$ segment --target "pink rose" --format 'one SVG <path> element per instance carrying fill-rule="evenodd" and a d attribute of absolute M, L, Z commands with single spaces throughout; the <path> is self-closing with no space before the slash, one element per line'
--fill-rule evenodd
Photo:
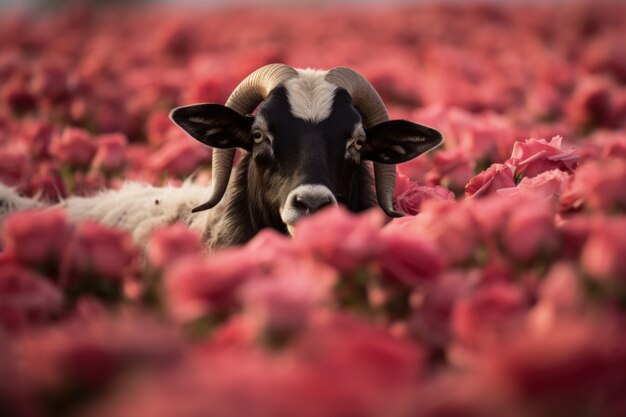
<path fill-rule="evenodd" d="M 399 173 L 396 180 L 395 203 L 395 208 L 402 213 L 409 215 L 415 215 L 419 212 L 422 202 L 429 199 L 454 200 L 454 193 L 441 186 L 430 187 L 426 186 L 422 186 L 412 181 L 407 177 Z"/>
<path fill-rule="evenodd" d="M 99 395 L 119 378 L 123 378 L 135 372 L 149 369 L 162 370 L 176 363 L 182 349 L 175 331 L 163 326 L 159 321 L 127 311 L 125 314 L 96 316 L 90 319 L 75 319 L 62 322 L 50 328 L 46 328 L 26 334 L 15 341 L 16 363 L 19 373 L 28 388 L 40 395 L 53 392 L 67 404 L 75 404 L 77 390 L 86 390 Z"/>
<path fill-rule="evenodd" d="M 155 146 L 159 146 L 167 142 L 168 138 L 167 134 L 170 129 L 175 126 L 169 118 L 168 114 L 165 112 L 154 112 L 149 117 L 146 124 L 147 138 L 149 143 Z"/>
<path fill-rule="evenodd" d="M 120 280 L 127 277 L 134 270 L 137 253 L 132 238 L 128 232 L 109 228 L 100 224 L 87 220 L 78 225 L 66 254 L 67 267 L 74 273 L 84 277 L 90 277 L 94 274 L 99 278 L 114 280 Z"/>
<path fill-rule="evenodd" d="M 578 208 L 583 205 L 590 209 L 606 211 L 621 210 L 626 206 L 626 187 L 622 186 L 626 183 L 626 161 L 615 159 L 608 159 L 601 161 L 590 161 L 584 164 L 578 169 L 570 185 L 561 197 L 561 204 L 568 208 Z"/>
<path fill-rule="evenodd" d="M 28 121 L 24 126 L 22 140 L 27 144 L 32 155 L 37 159 L 49 158 L 49 147 L 55 131 L 52 125 L 42 121 L 36 120 Z"/>
<path fill-rule="evenodd" d="M 611 82 L 607 79 L 587 77 L 578 83 L 566 108 L 567 118 L 579 127 L 586 128 L 604 124 L 610 120 L 611 110 L 611 92 L 614 88 Z"/>
<path fill-rule="evenodd" d="M 459 342 L 471 348 L 479 348 L 488 346 L 520 330 L 523 322 L 524 315 L 528 309 L 529 303 L 524 294 L 518 287 L 508 284 L 495 284 L 479 289 L 474 293 L 456 303 L 452 316 L 452 327 L 455 335 Z"/>
<path fill-rule="evenodd" d="M 438 253 L 449 263 L 454 264 L 467 262 L 474 257 L 479 239 L 479 232 L 468 208 L 460 203 L 448 200 L 437 200 L 433 199 L 424 202 L 419 216 L 394 219 L 385 227 L 385 233 L 403 233 L 409 236 L 419 236 L 435 244 Z"/>
<path fill-rule="evenodd" d="M 98 147 L 93 162 L 93 167 L 106 173 L 111 173 L 122 170 L 126 162 L 125 148 L 127 143 L 127 140 L 125 135 L 121 133 L 111 133 L 96 137 L 96 142 Z"/>
<path fill-rule="evenodd" d="M 460 190 L 469 181 L 473 174 L 476 162 L 473 158 L 470 158 L 463 150 L 455 150 L 453 151 L 443 150 L 436 153 L 433 158 L 433 169 L 426 178 L 430 183 L 441 184 L 453 190 Z"/>
<path fill-rule="evenodd" d="M 59 290 L 43 277 L 33 272 L 16 265 L 7 264 L 0 267 L 0 324 L 4 327 L 10 329 L 18 329 L 28 323 L 46 320 L 60 312 L 63 304 L 63 296 Z"/>
<path fill-rule="evenodd" d="M 149 169 L 155 173 L 172 175 L 178 177 L 185 177 L 191 174 L 198 169 L 200 165 L 210 161 L 211 153 L 210 148 L 194 141 L 190 139 L 186 141 L 173 141 L 167 143 L 155 153 L 150 156 L 146 164 Z"/>
<path fill-rule="evenodd" d="M 336 271 L 327 265 L 316 261 L 308 257 L 302 257 L 298 259 L 275 259 L 276 264 L 269 276 L 248 281 L 243 285 L 242 296 L 246 311 L 252 320 L 261 324 L 270 331 L 289 332 L 299 330 L 306 326 L 315 310 L 331 302 L 332 289 L 336 279 Z"/>
<path fill-rule="evenodd" d="M 470 278 L 464 274 L 458 273 L 451 272 L 443 274 L 424 289 L 424 295 L 419 305 L 414 307 L 409 323 L 410 328 L 420 339 L 432 346 L 442 347 L 449 343 L 451 335 L 450 324 L 453 308 L 459 299 L 467 294 L 471 287 Z"/>
<path fill-rule="evenodd" d="M 465 197 L 477 197 L 495 193 L 498 190 L 504 188 L 515 187 L 515 182 L 513 176 L 513 171 L 511 166 L 507 164 L 492 164 L 488 169 L 473 177 L 465 187 Z"/>
<path fill-rule="evenodd" d="M 4 222 L 3 229 L 3 239 L 6 252 L 11 254 L 18 262 L 29 265 L 41 265 L 51 263 L 58 264 L 64 245 L 70 235 L 70 230 L 65 212 L 57 209 L 48 209 L 12 213 Z"/>
<path fill-rule="evenodd" d="M 42 200 L 47 201 L 52 203 L 57 202 L 66 197 L 67 197 L 68 193 L 60 171 L 57 165 L 47 161 L 45 161 L 40 163 L 32 178 L 28 182 L 24 188 L 25 193 L 32 196 L 37 196 Z"/>
<path fill-rule="evenodd" d="M 0 182 L 9 186 L 19 186 L 33 174 L 33 168 L 30 159 L 30 151 L 23 142 L 17 142 L 4 145 L 0 144 Z"/>
<path fill-rule="evenodd" d="M 522 332 L 507 342 L 494 347 L 488 354 L 484 355 L 481 368 L 492 380 L 494 385 L 506 387 L 510 395 L 522 404 L 532 402 L 534 413 L 549 415 L 573 415 L 583 409 L 596 410 L 600 413 L 607 411 L 609 415 L 618 415 L 623 403 L 620 387 L 626 383 L 626 379 L 623 373 L 615 370 L 624 368 L 626 359 L 623 331 L 610 317 L 599 316 L 596 320 L 585 319 L 561 320 L 553 327 L 540 332 Z M 611 407 L 615 407 L 616 414 L 610 413 Z"/>
<path fill-rule="evenodd" d="M 207 314 L 225 312 L 238 305 L 238 292 L 242 284 L 246 281 L 253 278 L 258 272 L 258 264 L 255 259 L 251 257 L 245 249 L 240 248 L 224 249 L 211 257 L 188 257 L 168 268 L 164 277 L 164 282 L 169 309 L 175 318 L 184 321 L 190 321 L 201 317 Z"/>
<path fill-rule="evenodd" d="M 497 194 L 505 196 L 521 196 L 536 199 L 551 199 L 553 196 L 558 198 L 568 185 L 570 180 L 570 175 L 567 173 L 558 169 L 546 171 L 532 178 L 526 177 L 522 178 L 517 187 L 503 188 L 497 190 Z"/>
<path fill-rule="evenodd" d="M 351 214 L 344 208 L 339 206 L 326 209 L 312 216 L 304 218 L 297 223 L 295 229 L 295 242 L 302 250 L 310 252 L 316 257 L 331 265 L 342 272 L 349 272 L 370 260 L 379 252 L 381 246 L 380 239 L 380 229 L 383 220 L 381 212 L 372 210 L 358 215 Z"/>
<path fill-rule="evenodd" d="M 87 131 L 79 128 L 69 127 L 64 130 L 60 136 L 56 136 L 51 143 L 50 150 L 51 154 L 56 157 L 64 164 L 74 168 L 85 169 L 89 167 L 97 150 L 97 145 L 92 139 Z"/>
<path fill-rule="evenodd" d="M 544 281 L 539 284 L 538 293 L 538 300 L 531 312 L 529 318 L 529 323 L 536 331 L 551 331 L 559 326 L 559 321 L 570 316 L 577 317 L 583 315 L 585 310 L 585 296 L 583 286 L 580 282 L 575 265 L 564 262 L 560 262 L 553 265 Z"/>
<path fill-rule="evenodd" d="M 617 280 L 624 283 L 626 276 L 626 234 L 626 219 L 622 218 L 615 219 L 607 219 L 597 225 L 592 232 L 586 242 L 582 251 L 581 258 L 581 262 L 585 271 L 593 277 L 602 280 Z"/>
<path fill-rule="evenodd" d="M 382 248 L 377 258 L 377 263 L 386 277 L 399 282 L 409 287 L 414 287 L 433 280 L 444 270 L 444 260 L 432 243 L 414 234 L 406 233 L 396 229 L 386 229 L 380 238 Z"/>
<path fill-rule="evenodd" d="M 181 224 L 173 224 L 159 229 L 152 233 L 147 243 L 146 252 L 149 260 L 155 268 L 163 269 L 184 257 L 190 255 L 199 254 L 202 250 L 202 246 L 201 237 L 199 233 Z"/>
<path fill-rule="evenodd" d="M 571 174 L 576 167 L 579 156 L 576 151 L 572 149 L 565 151 L 562 150 L 562 137 L 556 135 L 549 143 L 544 139 L 529 139 L 524 142 L 515 142 L 509 163 L 515 165 L 515 176 L 522 175 L 526 177 L 533 177 L 545 171 L 559 169 Z"/>
<path fill-rule="evenodd" d="M 559 243 L 555 225 L 553 209 L 549 202 L 544 200 L 524 202 L 520 200 L 520 204 L 510 211 L 504 226 L 504 231 L 502 240 L 507 251 L 515 260 L 522 262 L 529 262 L 533 260 L 538 256 L 542 254 L 550 253 L 556 249 Z"/>

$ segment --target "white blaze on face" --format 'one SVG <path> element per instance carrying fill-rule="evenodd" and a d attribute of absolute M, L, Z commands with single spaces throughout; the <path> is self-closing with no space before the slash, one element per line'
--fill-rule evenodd
<path fill-rule="evenodd" d="M 322 71 L 307 69 L 303 70 L 298 70 L 300 76 L 289 80 L 285 84 L 286 90 L 291 112 L 294 117 L 313 122 L 319 122 L 324 120 L 330 116 L 332 108 L 335 91 L 338 87 L 324 79 L 328 71 Z"/>

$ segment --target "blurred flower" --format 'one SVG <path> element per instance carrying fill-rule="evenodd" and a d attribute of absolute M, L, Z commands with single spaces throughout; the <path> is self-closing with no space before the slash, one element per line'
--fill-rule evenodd
<path fill-rule="evenodd" d="M 152 233 L 148 241 L 146 248 L 146 252 L 149 260 L 156 268 L 163 269 L 184 257 L 188 255 L 192 255 L 199 254 L 202 249 L 201 236 L 196 232 L 181 224 L 173 224 L 161 228 Z"/>
<path fill-rule="evenodd" d="M 95 138 L 98 147 L 93 162 L 93 167 L 109 174 L 121 170 L 125 164 L 126 160 L 125 151 L 127 140 L 124 134 L 120 133 L 101 135 Z"/>
<path fill-rule="evenodd" d="M 244 249 L 229 249 L 218 252 L 214 257 L 206 258 L 188 257 L 177 263 L 167 270 L 164 279 L 168 307 L 174 317 L 182 321 L 190 321 L 212 313 L 221 313 L 229 310 L 238 304 L 237 295 L 241 285 L 247 280 L 252 278 L 258 271 L 258 264 L 247 253 Z"/>
<path fill-rule="evenodd" d="M 626 190 L 623 186 L 626 180 L 626 161 L 613 159 L 601 161 L 590 161 L 584 164 L 578 169 L 570 185 L 566 190 L 561 197 L 561 204 L 567 208 L 578 208 L 584 206 L 592 210 L 600 210 L 608 212 L 622 212 L 626 206 Z"/>
<path fill-rule="evenodd" d="M 621 218 L 619 219 L 607 219 L 594 228 L 588 238 L 584 246 L 581 256 L 581 262 L 585 271 L 593 277 L 602 280 L 611 280 L 622 281 L 626 276 L 626 257 L 623 256 L 626 251 L 626 219 Z"/>
<path fill-rule="evenodd" d="M 409 287 L 414 287 L 433 280 L 443 271 L 444 263 L 435 246 L 428 241 L 417 236 L 402 232 L 397 229 L 386 229 L 380 238 L 382 248 L 377 258 L 377 262 L 380 266 L 384 275 Z"/>
<path fill-rule="evenodd" d="M 518 287 L 508 284 L 494 284 L 477 290 L 473 293 L 457 302 L 454 307 L 451 324 L 456 338 L 461 344 L 473 349 L 480 349 L 491 345 L 521 331 L 524 317 L 529 305 L 525 295 Z"/>
<path fill-rule="evenodd" d="M 128 232 L 109 228 L 100 224 L 87 220 L 78 225 L 65 255 L 65 267 L 72 276 L 65 285 L 82 285 L 82 281 L 88 279 L 116 281 L 121 280 L 129 276 L 133 271 L 137 254 L 132 238 Z"/>
<path fill-rule="evenodd" d="M 198 169 L 201 164 L 209 161 L 211 156 L 211 149 L 190 139 L 187 141 L 180 141 L 170 142 L 166 144 L 157 152 L 149 156 L 146 166 L 152 171 L 159 174 L 166 174 L 178 177 L 186 177 Z"/>
<path fill-rule="evenodd" d="M 67 240 L 70 233 L 70 228 L 67 221 L 66 213 L 57 209 L 45 209 L 12 213 L 3 223 L 3 239 L 6 252 L 11 254 L 19 262 L 26 265 L 40 265 L 48 263 L 59 263 L 63 248 L 59 243 Z"/>
<path fill-rule="evenodd" d="M 63 304 L 63 295 L 59 290 L 43 277 L 20 266 L 8 264 L 0 267 L 0 324 L 6 329 L 15 330 L 31 323 L 35 323 L 49 319 L 60 312 Z"/>
<path fill-rule="evenodd" d="M 74 168 L 85 169 L 89 167 L 97 151 L 97 146 L 87 131 L 79 128 L 69 127 L 63 130 L 62 134 L 53 138 L 50 149 L 52 155 L 59 159 L 60 162 Z"/>
<path fill-rule="evenodd" d="M 356 215 L 350 213 L 343 207 L 332 207 L 322 211 L 314 216 L 304 218 L 298 222 L 295 228 L 295 243 L 304 250 L 309 251 L 316 257 L 331 265 L 342 272 L 349 272 L 370 260 L 380 251 L 381 245 L 379 236 L 382 223 L 382 214 L 377 211 L 370 211 Z"/>

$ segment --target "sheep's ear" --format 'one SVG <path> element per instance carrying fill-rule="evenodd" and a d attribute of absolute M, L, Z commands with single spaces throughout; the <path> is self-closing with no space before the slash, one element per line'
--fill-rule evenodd
<path fill-rule="evenodd" d="M 429 127 L 404 120 L 392 120 L 381 123 L 366 130 L 366 139 L 361 154 L 362 158 L 380 163 L 395 164 L 408 161 L 438 146 L 443 142 L 443 138 L 440 132 Z"/>
<path fill-rule="evenodd" d="M 248 150 L 252 150 L 252 142 L 250 136 L 251 127 L 254 120 L 253 116 L 245 116 L 228 107 L 217 104 L 196 104 L 177 108 L 170 112 L 170 119 L 195 139 L 210 147 L 219 148 L 242 148 Z"/>

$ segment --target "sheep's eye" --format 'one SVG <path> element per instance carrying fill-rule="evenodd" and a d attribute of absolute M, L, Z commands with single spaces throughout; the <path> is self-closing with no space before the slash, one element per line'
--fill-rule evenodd
<path fill-rule="evenodd" d="M 364 140 L 361 138 L 359 138 L 355 140 L 353 145 L 356 150 L 359 151 L 360 151 L 364 143 Z"/>
<path fill-rule="evenodd" d="M 257 129 L 252 132 L 252 137 L 255 143 L 259 144 L 260 143 L 265 139 L 265 137 L 264 133 L 260 130 Z"/>

